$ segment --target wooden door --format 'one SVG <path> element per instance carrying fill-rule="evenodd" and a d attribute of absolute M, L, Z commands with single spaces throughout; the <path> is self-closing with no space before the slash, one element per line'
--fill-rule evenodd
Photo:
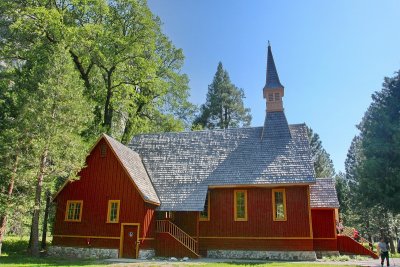
<path fill-rule="evenodd" d="M 122 238 L 123 236 L 122 246 L 122 257 L 125 258 L 137 258 L 137 249 L 139 244 L 138 235 L 138 226 L 136 225 L 123 225 L 122 231 L 123 229 Z"/>

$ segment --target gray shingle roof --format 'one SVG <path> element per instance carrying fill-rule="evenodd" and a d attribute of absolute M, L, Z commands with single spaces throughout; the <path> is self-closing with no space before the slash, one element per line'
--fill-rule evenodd
<path fill-rule="evenodd" d="M 268 89 L 283 88 L 283 86 L 280 82 L 279 78 L 274 61 L 271 49 L 271 48 L 270 44 L 268 47 L 267 66 L 266 79 L 266 83 L 264 89 Z"/>
<path fill-rule="evenodd" d="M 290 132 L 286 117 L 283 111 L 278 111 L 274 112 L 267 112 L 266 115 L 264 125 L 263 134 L 263 138 L 270 139 L 272 142 L 272 140 L 281 139 L 290 139 L 291 137 L 291 132 Z"/>
<path fill-rule="evenodd" d="M 160 201 L 153 186 L 139 155 L 138 154 L 119 142 L 104 133 L 104 137 L 109 144 L 112 148 L 119 159 L 121 163 L 128 173 L 130 177 L 136 185 L 141 194 L 143 198 L 146 202 L 151 202 L 156 204 L 160 204 Z"/>
<path fill-rule="evenodd" d="M 203 211 L 208 186 L 217 185 L 245 185 L 311 183 L 315 182 L 313 166 L 310 153 L 305 124 L 289 125 L 291 138 L 281 138 L 275 139 L 261 138 L 263 127 L 243 128 L 205 131 L 136 135 L 128 146 L 140 155 L 161 201 L 160 210 L 191 211 Z M 267 134 L 274 134 L 272 127 Z"/>
<path fill-rule="evenodd" d="M 331 178 L 316 178 L 316 184 L 310 186 L 310 206 L 313 208 L 339 208 L 339 203 L 335 186 L 335 181 Z"/>

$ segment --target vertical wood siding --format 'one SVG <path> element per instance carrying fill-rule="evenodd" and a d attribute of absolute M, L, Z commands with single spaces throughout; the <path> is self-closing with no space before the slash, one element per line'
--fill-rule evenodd
<path fill-rule="evenodd" d="M 273 221 L 272 194 L 272 188 L 239 188 L 247 190 L 247 201 L 248 221 L 234 221 L 234 188 L 224 188 L 212 189 L 210 192 L 210 221 L 200 221 L 199 229 L 200 233 L 199 248 L 200 252 L 204 254 L 207 249 L 243 249 L 266 250 L 313 250 L 313 244 L 310 234 L 309 209 L 308 205 L 307 186 L 293 186 L 289 187 L 285 187 L 286 191 L 287 211 L 287 221 Z M 247 237 L 263 237 L 272 239 L 244 239 Z M 241 237 L 242 239 L 232 239 L 232 237 Z M 283 236 L 283 240 L 278 238 Z"/>
<path fill-rule="evenodd" d="M 156 255 L 162 257 L 169 257 L 171 256 L 183 258 L 184 257 L 197 258 L 197 255 L 192 252 L 171 236 L 169 234 L 165 233 L 157 233 Z"/>
<path fill-rule="evenodd" d="M 336 233 L 335 216 L 335 209 L 312 209 L 313 234 L 314 240 L 314 250 L 321 251 L 337 251 L 337 241 L 335 231 Z"/>
<path fill-rule="evenodd" d="M 294 186 L 290 187 L 286 187 L 287 215 L 287 221 L 273 221 L 272 200 L 272 188 L 242 188 L 247 190 L 248 221 L 234 221 L 234 188 L 212 189 L 210 192 L 210 221 L 200 221 L 200 237 L 276 237 L 310 237 L 309 210 L 308 205 L 307 186 Z"/>
<path fill-rule="evenodd" d="M 100 157 L 100 146 L 107 143 L 102 138 L 87 158 L 87 167 L 81 170 L 79 174 L 80 179 L 69 184 L 64 188 L 56 198 L 57 206 L 54 230 L 54 235 L 96 236 L 119 237 L 121 229 L 121 223 L 140 223 L 140 238 L 155 238 L 155 225 L 154 212 L 155 206 L 144 202 L 141 196 L 113 153 L 110 147 L 107 147 L 107 153 L 106 157 Z M 67 200 L 83 200 L 82 218 L 81 222 L 64 222 L 66 204 Z M 108 200 L 120 200 L 120 208 L 119 223 L 106 223 L 107 217 Z M 68 238 L 54 238 L 53 243 L 57 245 L 80 246 L 86 246 L 86 239 L 82 238 Z M 119 248 L 119 240 L 99 239 L 92 239 L 92 247 L 110 247 Z"/>
<path fill-rule="evenodd" d="M 335 210 L 333 209 L 312 209 L 313 236 L 315 238 L 335 238 L 335 233 L 336 229 L 335 222 Z"/>

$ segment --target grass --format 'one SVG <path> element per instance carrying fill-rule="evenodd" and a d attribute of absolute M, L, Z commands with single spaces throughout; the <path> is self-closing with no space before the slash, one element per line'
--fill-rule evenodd
<path fill-rule="evenodd" d="M 332 265 L 313 263 L 302 263 L 280 262 L 266 262 L 262 263 L 254 262 L 205 263 L 195 262 L 173 262 L 175 263 L 167 262 L 159 264 L 152 262 L 145 263 L 117 264 L 112 264 L 99 260 L 64 259 L 60 258 L 42 257 L 35 258 L 27 255 L 26 250 L 28 242 L 28 238 L 6 237 L 3 243 L 3 253 L 0 257 L 0 266 L 15 267 L 49 267 L 53 266 L 66 267 L 76 267 L 80 266 L 91 267 L 124 267 L 133 266 L 137 267 L 142 266 L 148 267 L 169 266 L 200 267 L 202 266 L 209 267 L 276 267 L 280 266 L 285 267 L 289 266 L 298 267 L 339 267 L 342 265 Z"/>

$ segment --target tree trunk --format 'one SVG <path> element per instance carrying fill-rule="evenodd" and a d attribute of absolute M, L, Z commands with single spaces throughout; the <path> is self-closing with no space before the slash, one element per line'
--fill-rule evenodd
<path fill-rule="evenodd" d="M 0 256 L 2 252 L 2 243 L 4 238 L 6 226 L 7 219 L 7 215 L 4 215 L 0 217 Z"/>
<path fill-rule="evenodd" d="M 395 252 L 396 254 L 396 250 L 393 239 L 391 236 L 389 241 L 390 247 L 390 253 L 394 254 Z"/>
<path fill-rule="evenodd" d="M 33 212 L 32 221 L 31 233 L 32 237 L 31 246 L 31 250 L 30 252 L 32 256 L 39 256 L 39 243 L 38 245 L 39 239 L 39 219 L 40 211 L 41 197 L 44 175 L 45 167 L 47 159 L 48 151 L 47 147 L 41 157 L 41 161 L 37 180 L 35 196 L 35 204 Z"/>
<path fill-rule="evenodd" d="M 113 108 L 112 106 L 111 99 L 113 94 L 112 89 L 112 76 L 114 69 L 115 71 L 115 66 L 114 66 L 107 71 L 107 75 L 104 75 L 103 77 L 106 84 L 107 91 L 106 100 L 104 108 L 104 121 L 103 126 L 105 126 L 108 134 L 109 132 L 110 134 L 112 127 Z"/>
<path fill-rule="evenodd" d="M 46 244 L 47 231 L 48 219 L 50 204 L 51 199 L 51 195 L 49 190 L 47 190 L 46 193 L 46 203 L 44 216 L 43 221 L 42 237 L 41 244 L 41 248 L 42 250 L 46 249 L 47 245 Z"/>
<path fill-rule="evenodd" d="M 7 194 L 8 200 L 9 202 L 13 193 L 14 186 L 16 175 L 18 168 L 19 156 L 17 155 L 15 159 L 13 170 L 11 176 L 10 182 L 9 184 Z M 1 216 L 0 219 L 0 256 L 2 252 L 2 244 L 5 234 L 6 227 L 7 223 L 7 210 L 6 213 Z"/>

